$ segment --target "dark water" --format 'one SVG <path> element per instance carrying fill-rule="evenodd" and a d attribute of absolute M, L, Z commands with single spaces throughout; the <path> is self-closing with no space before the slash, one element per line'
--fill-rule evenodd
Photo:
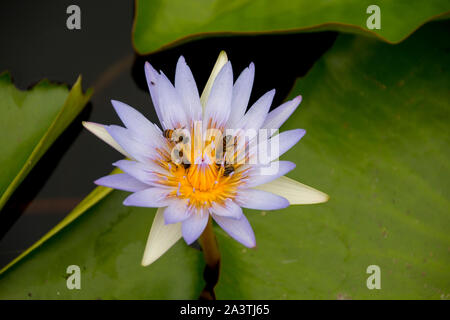
<path fill-rule="evenodd" d="M 26 89 L 43 78 L 72 85 L 80 73 L 83 77 L 83 88 L 94 87 L 95 92 L 88 106 L 59 138 L 35 167 L 0 213 L 0 267 L 5 265 L 42 236 L 67 215 L 94 187 L 92 181 L 110 172 L 112 168 L 111 163 L 121 158 L 120 154 L 83 129 L 80 121 L 86 120 L 109 124 L 120 124 L 109 102 L 112 98 L 120 100 L 135 107 L 152 120 L 157 122 L 145 82 L 143 67 L 144 61 L 149 60 L 156 69 L 161 69 L 173 80 L 175 65 L 180 54 L 184 55 L 194 74 L 199 88 L 203 87 L 220 50 L 226 50 L 236 75 L 253 60 L 256 67 L 256 78 L 250 104 L 271 88 L 277 89 L 274 106 L 282 102 L 289 92 L 296 78 L 304 76 L 314 63 L 334 42 L 336 34 L 332 32 L 274 36 L 215 37 L 192 42 L 148 56 L 137 56 L 133 51 L 131 43 L 131 31 L 134 12 L 134 1 L 79 0 L 75 2 L 81 9 L 81 30 L 67 30 L 66 25 L 66 8 L 75 1 L 20 1 L 0 2 L 0 71 L 9 70 L 17 87 Z"/>

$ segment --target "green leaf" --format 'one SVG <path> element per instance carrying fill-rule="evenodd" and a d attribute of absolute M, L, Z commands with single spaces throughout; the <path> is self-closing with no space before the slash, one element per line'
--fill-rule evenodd
<path fill-rule="evenodd" d="M 214 0 L 193 1 L 177 0 L 137 0 L 135 19 L 133 29 L 133 41 L 136 51 L 141 54 L 147 54 L 195 38 L 217 35 L 254 34 L 269 33 L 331 30 L 356 33 L 374 36 L 388 42 L 399 42 L 427 21 L 435 18 L 448 17 L 450 6 L 448 0 L 410 1 L 387 0 L 376 2 L 381 9 L 381 29 L 369 30 L 365 24 L 370 14 L 366 13 L 367 8 L 375 2 L 357 0 L 337 1 L 320 0 L 316 1 L 301 0 L 297 1 L 287 0 Z"/>
<path fill-rule="evenodd" d="M 0 127 L 2 131 L 0 138 L 0 167 L 2 168 L 0 176 L 0 209 L 2 208 L 16 188 L 23 180 L 40 158 L 57 138 L 79 113 L 87 103 L 92 93 L 90 89 L 86 94 L 82 93 L 80 76 L 70 92 L 66 85 L 53 84 L 45 80 L 41 81 L 29 91 L 21 91 L 14 86 L 8 73 L 1 73 L 0 78 Z"/>
<path fill-rule="evenodd" d="M 122 202 L 127 195 L 127 192 L 113 191 L 109 188 L 99 187 L 70 214 L 84 213 L 78 218 L 46 241 L 39 247 L 15 263 L 14 267 L 1 272 L 0 299 L 85 299 L 197 299 L 203 286 L 202 273 L 204 265 L 201 253 L 187 246 L 184 242 L 180 241 L 163 256 L 149 267 L 144 267 L 140 265 L 146 241 L 156 210 L 148 208 L 136 208 L 123 206 Z M 78 265 L 81 270 L 81 290 L 69 290 L 66 285 L 66 268 L 71 265 Z"/>
<path fill-rule="evenodd" d="M 306 77 L 297 83 L 292 95 L 302 94 L 304 99 L 300 108 L 282 129 L 305 128 L 309 132 L 298 145 L 284 157 L 297 162 L 297 168 L 290 176 L 329 194 L 331 198 L 327 204 L 293 207 L 277 212 L 246 212 L 255 230 L 258 248 L 252 250 L 246 249 L 217 228 L 222 258 L 221 277 L 216 291 L 218 298 L 248 299 L 343 298 L 448 298 L 450 283 L 448 276 L 450 237 L 448 233 L 449 219 L 449 134 L 447 129 L 450 79 L 445 69 L 449 64 L 448 47 L 445 37 L 449 22 L 430 24 L 396 47 L 358 36 L 340 36 L 333 49 L 321 58 Z M 145 243 L 154 215 L 153 209 L 124 207 L 122 203 L 126 193 L 98 187 L 58 227 L 59 232 L 39 243 L 6 269 L 0 272 L 0 298 L 67 298 L 105 299 L 122 298 L 197 298 L 203 286 L 201 275 L 204 264 L 200 253 L 180 241 L 149 268 L 140 266 Z M 66 267 L 74 263 L 82 268 L 82 290 L 68 290 L 66 286 Z M 381 290 L 368 290 L 366 286 L 366 268 L 373 264 L 381 266 Z"/>
<path fill-rule="evenodd" d="M 448 126 L 450 119 L 449 105 L 450 97 L 448 22 L 427 25 L 401 44 L 394 46 L 363 37 L 340 35 L 333 48 L 321 58 L 306 77 L 298 81 L 292 92 L 292 96 L 303 94 L 303 103 L 282 129 L 305 128 L 308 134 L 284 158 L 297 162 L 297 167 L 289 176 L 329 194 L 331 199 L 325 204 L 305 206 L 293 206 L 277 212 L 247 212 L 256 235 L 257 249 L 247 250 L 219 230 L 219 247 L 222 253 L 222 273 L 216 292 L 218 299 L 395 299 L 449 298 L 450 288 L 449 268 L 450 264 L 450 137 Z M 381 290 L 368 290 L 366 268 L 370 265 L 378 265 L 381 269 Z"/>

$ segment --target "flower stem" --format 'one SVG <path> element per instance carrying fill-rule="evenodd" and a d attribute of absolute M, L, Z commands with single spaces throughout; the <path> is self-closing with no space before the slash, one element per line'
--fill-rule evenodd
<path fill-rule="evenodd" d="M 217 283 L 219 278 L 220 266 L 220 253 L 217 242 L 214 232 L 211 218 L 210 216 L 206 227 L 199 239 L 200 244 L 203 252 L 206 264 L 203 276 L 205 280 L 206 284 L 199 298 L 199 299 L 210 300 L 216 300 L 214 288 Z"/>

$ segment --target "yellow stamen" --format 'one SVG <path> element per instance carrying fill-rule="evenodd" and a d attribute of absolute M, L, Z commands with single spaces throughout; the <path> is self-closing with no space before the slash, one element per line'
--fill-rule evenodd
<path fill-rule="evenodd" d="M 243 179 L 247 174 L 247 170 L 239 170 L 240 165 L 233 166 L 233 173 L 225 177 L 224 173 L 225 169 L 224 165 L 217 164 L 218 159 L 215 159 L 216 151 L 211 141 L 204 143 L 200 150 L 195 150 L 195 145 L 185 145 L 184 154 L 189 155 L 190 160 L 192 159 L 194 163 L 187 165 L 173 163 L 170 158 L 165 154 L 161 153 L 162 159 L 158 159 L 162 166 L 168 169 L 169 173 L 166 177 L 162 177 L 158 182 L 163 185 L 174 188 L 169 197 L 181 199 L 186 199 L 191 207 L 207 209 L 211 207 L 213 203 L 219 204 L 224 204 L 225 200 L 235 198 L 239 185 L 243 183 Z M 188 151 L 186 148 L 192 148 Z"/>

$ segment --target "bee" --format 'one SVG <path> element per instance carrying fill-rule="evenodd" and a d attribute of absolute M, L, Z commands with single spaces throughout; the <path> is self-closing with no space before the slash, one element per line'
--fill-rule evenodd
<path fill-rule="evenodd" d="M 182 149 L 176 149 L 175 152 L 176 152 L 174 156 L 179 160 L 177 162 L 176 160 L 176 165 L 181 165 L 183 166 L 185 170 L 189 169 L 191 165 L 192 164 L 184 162 L 182 161 L 186 159 L 182 158 L 184 157 L 184 153 Z"/>
<path fill-rule="evenodd" d="M 227 177 L 235 171 L 234 166 L 231 164 L 226 163 L 228 162 L 224 162 L 223 167 L 224 165 L 224 170 L 223 175 Z M 216 162 L 217 170 L 220 170 L 222 165 L 217 163 Z"/>
<path fill-rule="evenodd" d="M 178 135 L 174 135 L 174 134 L 176 130 L 170 129 L 166 129 L 165 131 L 164 129 L 163 136 L 166 138 L 171 141 L 179 143 L 183 142 L 184 143 L 188 143 L 189 139 L 183 133 Z"/>
<path fill-rule="evenodd" d="M 224 170 L 223 175 L 227 177 L 228 176 L 233 172 L 235 171 L 234 166 L 231 164 L 227 164 L 229 163 L 224 162 L 223 167 L 224 165 Z M 221 171 L 220 170 L 223 164 L 219 163 L 214 164 L 216 165 L 217 171 Z"/>
<path fill-rule="evenodd" d="M 166 129 L 165 131 L 164 129 L 163 136 L 166 138 L 170 140 L 171 140 L 174 132 L 174 130 L 170 129 Z"/>
<path fill-rule="evenodd" d="M 227 135 L 223 137 L 222 146 L 222 152 L 224 153 L 228 151 L 228 148 L 232 147 L 236 148 L 237 144 L 237 137 L 235 136 L 233 140 L 233 136 L 229 135 Z M 229 151 L 233 152 L 233 148 Z"/>
<path fill-rule="evenodd" d="M 222 147 L 223 152 L 226 152 L 228 143 L 231 139 L 232 137 L 229 135 L 227 135 L 223 137 L 223 142 L 222 140 L 223 145 L 223 149 Z"/>
<path fill-rule="evenodd" d="M 182 163 L 183 166 L 185 170 L 189 169 L 191 165 L 190 163 Z"/>
<path fill-rule="evenodd" d="M 225 163 L 224 171 L 223 175 L 227 177 L 231 175 L 235 170 L 233 165 L 229 164 L 227 164 Z"/>

